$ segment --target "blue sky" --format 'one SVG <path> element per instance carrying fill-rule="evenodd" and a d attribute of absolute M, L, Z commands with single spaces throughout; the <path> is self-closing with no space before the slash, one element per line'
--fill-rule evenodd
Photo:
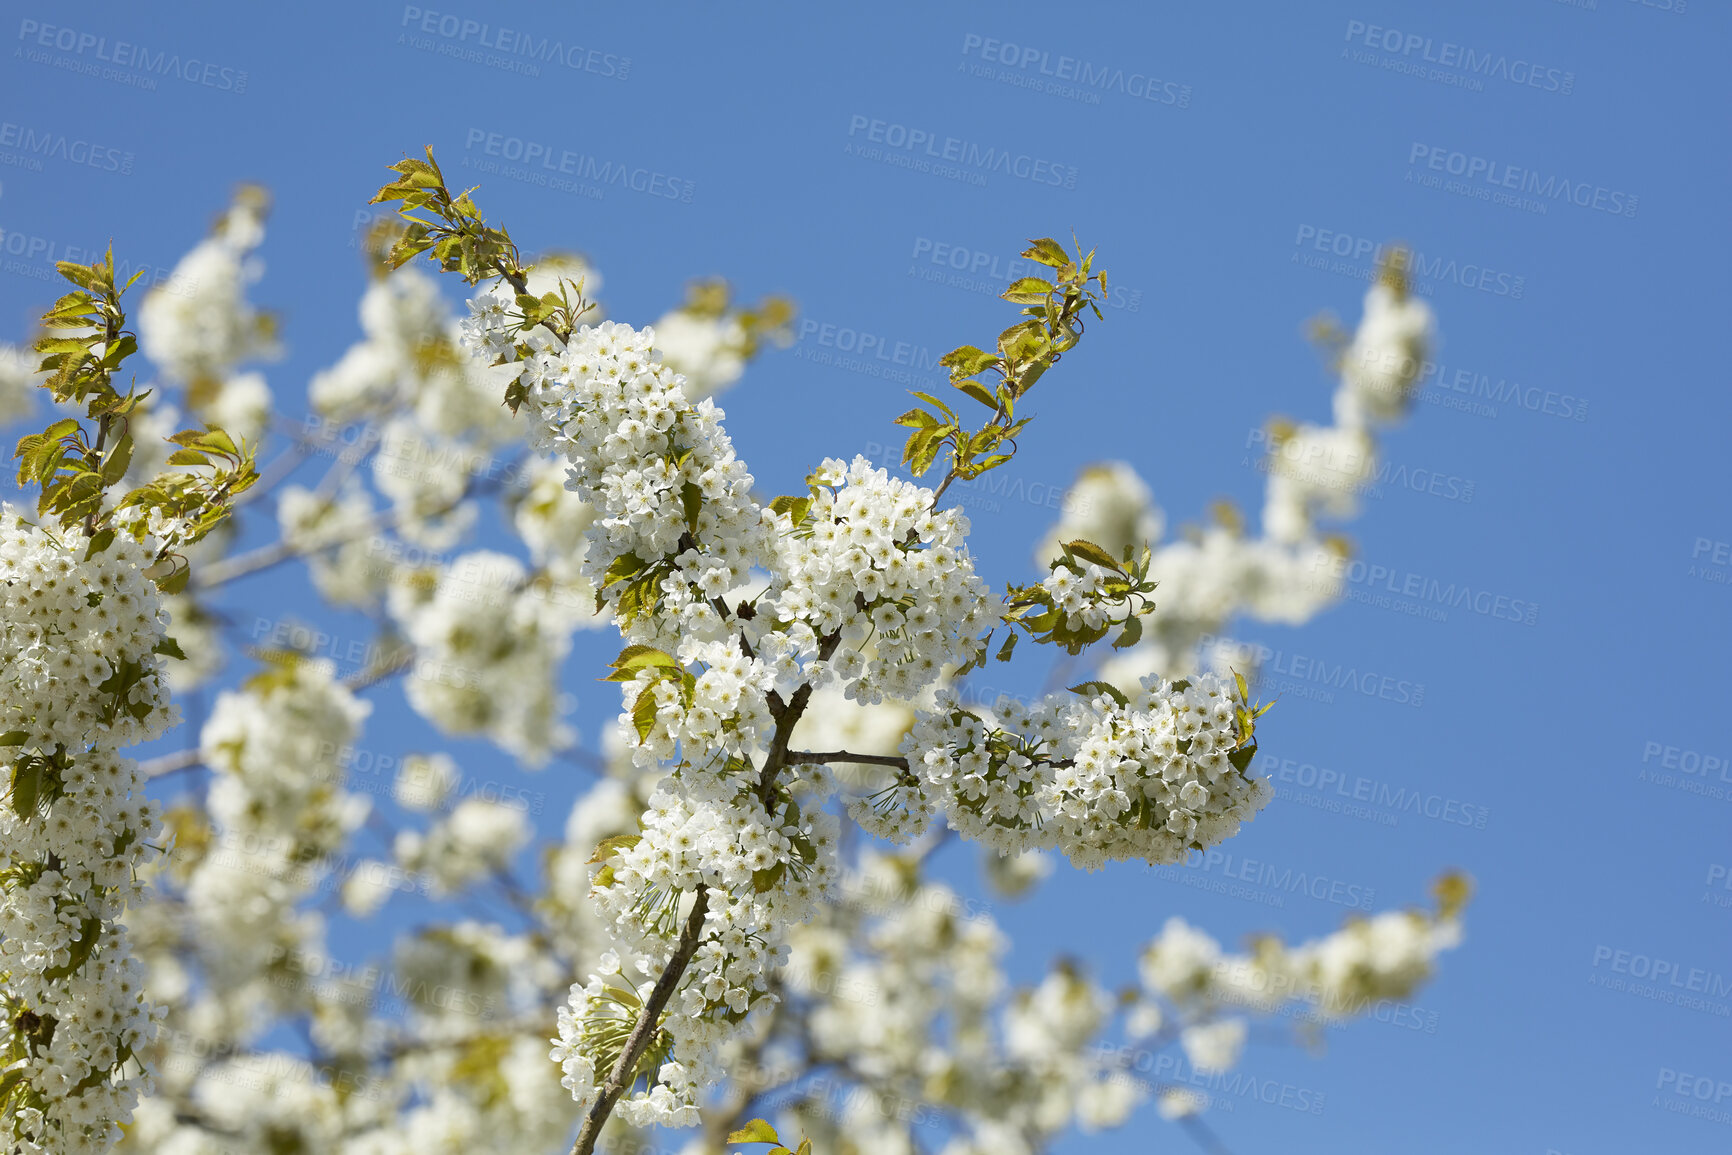
<path fill-rule="evenodd" d="M 725 274 L 747 295 L 788 292 L 809 321 L 936 353 L 1003 328 L 1009 307 L 946 276 L 1012 258 L 1026 236 L 1078 234 L 1125 292 L 1035 397 L 1038 417 L 1010 474 L 1032 496 L 1100 457 L 1132 461 L 1175 523 L 1199 517 L 1216 496 L 1260 503 L 1250 435 L 1271 413 L 1325 419 L 1331 386 L 1301 324 L 1324 309 L 1355 320 L 1369 246 L 1398 238 L 1414 244 L 1442 332 L 1438 389 L 1385 444 L 1390 461 L 1445 477 L 1442 494 L 1389 486 L 1348 530 L 1367 565 L 1354 597 L 1300 630 L 1250 626 L 1241 632 L 1293 658 L 1346 664 L 1424 688 L 1419 704 L 1336 691 L 1332 702 L 1288 695 L 1260 732 L 1295 789 L 1229 845 L 1216 877 L 1252 858 L 1374 891 L 1377 908 L 1423 900 L 1427 879 L 1453 865 L 1478 879 L 1466 940 L 1419 1002 L 1433 1030 L 1370 1022 L 1333 1034 L 1321 1059 L 1291 1046 L 1252 1047 L 1243 1069 L 1323 1098 L 1317 1114 L 1243 1100 L 1213 1121 L 1233 1152 L 1719 1152 L 1732 1145 L 1728 1124 L 1677 1112 L 1696 1101 L 1659 1086 L 1668 1070 L 1732 1086 L 1732 889 L 1732 732 L 1724 705 L 1732 620 L 1732 512 L 1726 497 L 1727 376 L 1715 336 L 1726 313 L 1726 8 L 1676 0 L 1049 6 L 761 5 L 722 12 L 665 4 L 612 13 L 523 4 L 80 5 L 73 16 L 28 1 L 8 7 L 0 121 L 85 138 L 126 155 L 128 170 L 0 166 L 0 337 L 19 339 L 53 292 L 17 235 L 172 266 L 241 179 L 266 183 L 277 198 L 257 300 L 282 312 L 290 355 L 266 372 L 287 407 L 301 410 L 306 380 L 358 337 L 356 217 L 391 161 L 430 142 L 455 180 L 492 147 L 583 154 L 660 176 L 643 192 L 612 184 L 596 197 L 476 170 L 482 205 L 529 248 L 575 247 L 597 263 L 613 317 L 647 324 L 697 275 Z M 1174 912 L 1229 941 L 1262 928 L 1301 938 L 1333 928 L 1347 907 L 1292 894 L 1278 907 L 1212 894 L 1137 865 L 1088 876 L 1061 871 L 1032 901 L 992 907 L 1018 944 L 1011 969 L 1032 979 L 1065 947 L 1113 983 L 1130 979 L 1136 949 Z M 905 396 L 896 380 L 821 363 L 823 328 L 758 363 L 725 402 L 735 440 L 767 492 L 787 491 L 815 458 L 889 445 Z M 1484 811 L 1484 828 L 1405 812 L 1391 826 L 1315 805 L 1338 796 L 1301 785 L 1319 770 Z M 1029 548 L 1055 512 L 1008 497 L 976 511 L 974 545 L 993 582 L 1027 577 Z M 583 47 L 533 75 L 455 57 L 465 19 Z M 180 76 L 105 78 L 95 48 L 41 49 L 46 24 L 183 58 Z M 1584 189 L 1584 203 L 1504 204 L 1451 184 L 1517 169 Z M 589 739 L 616 706 L 589 681 L 610 643 L 581 637 L 568 677 Z M 972 147 L 1029 154 L 1027 175 L 885 162 Z M 1105 1154 L 1187 1146 L 1149 1112 L 1133 1128 L 1060 1146 Z M 377 691 L 370 746 L 425 743 L 394 687 Z M 550 831 L 586 779 L 559 765 L 523 782 L 546 795 Z M 1398 611 L 1399 592 L 1454 586 L 1475 592 L 1442 616 Z M 1707 1010 L 1677 1005 L 1668 976 L 1632 991 L 1654 960 L 1709 992 Z M 311 605 L 293 578 L 270 578 L 246 594 Z M 504 758 L 473 742 L 456 747 L 466 765 L 496 767 Z M 940 869 L 973 890 L 973 857 L 956 853 Z M 1097 92 L 1068 79 L 1083 70 L 1125 75 Z M 1042 671 L 1020 665 L 1005 688 L 1027 688 Z"/>

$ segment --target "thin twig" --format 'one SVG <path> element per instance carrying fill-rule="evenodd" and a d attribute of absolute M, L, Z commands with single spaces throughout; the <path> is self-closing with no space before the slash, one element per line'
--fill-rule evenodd
<path fill-rule="evenodd" d="M 820 752 L 805 752 L 796 751 L 787 753 L 786 760 L 787 764 L 826 764 L 832 762 L 848 762 L 883 766 L 896 768 L 908 773 L 910 768 L 907 759 L 899 756 L 857 754 L 844 751 Z"/>
<path fill-rule="evenodd" d="M 195 768 L 203 764 L 202 751 L 197 746 L 150 759 L 139 764 L 138 769 L 141 778 L 148 781 L 186 770 Z"/>

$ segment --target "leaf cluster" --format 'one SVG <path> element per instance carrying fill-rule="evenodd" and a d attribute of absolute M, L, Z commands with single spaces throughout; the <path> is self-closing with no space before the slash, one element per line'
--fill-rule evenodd
<path fill-rule="evenodd" d="M 610 664 L 611 673 L 603 681 L 632 682 L 642 673 L 648 672 L 650 680 L 635 700 L 631 716 L 640 741 L 646 739 L 654 727 L 657 713 L 655 690 L 664 680 L 674 683 L 683 703 L 689 708 L 695 691 L 696 677 L 688 671 L 672 656 L 661 650 L 645 645 L 629 645 Z"/>
<path fill-rule="evenodd" d="M 1082 538 L 1061 544 L 1061 552 L 1049 565 L 1050 572 L 1064 570 L 1082 576 L 1092 564 L 1108 572 L 1100 584 L 1099 596 L 1124 606 L 1121 612 L 1092 627 L 1067 613 L 1044 584 L 1010 585 L 1005 596 L 1005 621 L 1027 632 L 1033 641 L 1056 645 L 1075 656 L 1117 628 L 1120 632 L 1112 644 L 1115 650 L 1139 643 L 1143 632 L 1142 617 L 1154 609 L 1152 594 L 1157 584 L 1148 578 L 1153 553 L 1148 546 L 1127 546 L 1122 559 L 1114 559 L 1103 547 Z"/>
<path fill-rule="evenodd" d="M 429 144 L 425 162 L 409 156 L 389 168 L 398 173 L 398 179 L 383 186 L 368 203 L 401 202 L 398 211 L 406 226 L 383 260 L 395 269 L 425 252 L 445 272 L 458 272 L 470 285 L 499 274 L 517 283 L 528 271 L 514 242 L 504 229 L 488 226 L 470 195 L 474 188 L 453 196 L 449 190 Z"/>
<path fill-rule="evenodd" d="M 381 188 L 369 203 L 399 202 L 398 213 L 404 224 L 381 259 L 383 266 L 394 270 L 424 253 L 444 271 L 459 273 L 470 285 L 499 275 L 516 290 L 514 324 L 520 335 L 543 324 L 563 340 L 568 339 L 592 304 L 583 298 L 583 281 L 561 280 L 554 289 L 537 297 L 528 291 L 528 266 L 505 228 L 489 226 L 472 198 L 474 187 L 454 196 L 448 188 L 430 146 L 425 147 L 426 161 L 409 157 L 390 167 L 399 178 Z M 526 386 L 515 379 L 507 388 L 504 401 L 514 414 L 527 398 Z M 377 244 L 388 238 L 379 228 L 370 239 Z"/>
<path fill-rule="evenodd" d="M 19 440 L 15 449 L 18 485 L 39 485 L 38 516 L 66 528 L 80 524 L 88 541 L 86 557 L 102 552 L 123 531 L 140 541 L 151 530 L 149 517 L 116 518 L 113 514 L 130 509 L 157 514 L 174 526 L 171 538 L 164 542 L 150 576 L 168 593 L 184 587 L 189 570 L 172 556 L 175 549 L 199 540 L 228 514 L 233 498 L 256 481 L 252 451 L 215 427 L 180 432 L 167 439 L 178 447 L 167 460 L 175 469 L 109 503 L 106 496 L 125 476 L 135 451 L 129 420 L 149 394 L 130 386 L 124 395 L 113 384 L 126 358 L 138 350 L 135 336 L 127 331 L 122 296 L 139 275 L 117 286 L 111 247 L 101 261 L 86 265 L 60 261 L 58 271 L 76 288 L 58 299 L 41 318 L 45 333 L 35 342 L 46 387 L 58 403 L 85 404 L 86 420 L 66 416 Z M 208 473 L 186 471 L 186 467 L 209 468 Z"/>
<path fill-rule="evenodd" d="M 1049 278 L 1029 276 L 1016 280 L 1001 295 L 1002 299 L 1021 306 L 1024 319 L 1000 333 L 993 353 L 971 345 L 962 345 L 939 359 L 948 368 L 951 386 L 992 412 L 982 428 L 970 431 L 966 423 L 949 405 L 928 393 L 912 391 L 928 408 L 914 407 L 897 418 L 895 423 L 912 429 L 901 457 L 916 475 L 922 475 L 947 451 L 951 468 L 939 492 L 954 479 L 970 480 L 1008 461 L 1016 450 L 1015 438 L 1032 418 L 1017 416 L 1017 404 L 1052 365 L 1078 343 L 1084 330 L 1082 315 L 1085 308 L 1102 317 L 1098 302 L 1106 292 L 1106 274 L 1093 271 L 1094 251 L 1072 257 L 1056 240 L 1044 238 L 1031 241 L 1023 257 L 1053 270 Z"/>

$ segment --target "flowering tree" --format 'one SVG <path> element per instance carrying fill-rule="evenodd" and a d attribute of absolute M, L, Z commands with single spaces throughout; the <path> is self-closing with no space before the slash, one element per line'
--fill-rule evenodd
<path fill-rule="evenodd" d="M 378 193 L 405 218 L 379 235 L 359 342 L 308 386 L 314 414 L 298 426 L 278 418 L 258 363 L 276 352 L 273 320 L 248 302 L 267 201 L 249 188 L 139 311 L 140 340 L 159 377 L 146 392 L 112 384 L 135 349 L 112 264 L 61 267 L 76 289 L 45 315 L 35 357 L 0 357 L 0 413 L 23 413 L 43 387 L 66 415 L 19 443 L 19 484 L 40 489 L 34 520 L 9 504 L 0 518 L 8 805 L 0 810 L 0 984 L 7 1012 L 3 1123 L 18 1152 L 634 1152 L 668 1141 L 698 1152 L 759 1143 L 825 1152 L 1039 1152 L 1066 1129 L 1118 1126 L 1145 1100 L 1211 1145 L 1202 1091 L 1145 1080 L 1141 1057 L 1175 1044 L 1200 1073 L 1233 1068 L 1253 1019 L 1296 1011 L 1308 1031 L 1415 992 L 1458 936 L 1466 881 L 1445 875 L 1430 908 L 1384 913 L 1298 946 L 1265 936 L 1239 955 L 1172 919 L 1143 953 L 1137 989 L 1108 993 L 1067 962 L 1031 989 L 1010 990 L 999 963 L 1010 946 L 988 917 L 925 874 L 932 853 L 953 837 L 976 843 L 1001 894 L 1026 894 L 1060 856 L 1088 871 L 1125 858 L 1173 864 L 1234 836 L 1272 797 L 1253 765 L 1258 741 L 1251 655 L 1217 639 L 1239 615 L 1299 623 L 1339 598 L 1340 540 L 1323 535 L 1374 469 L 1375 432 L 1408 410 L 1433 327 L 1395 260 L 1368 294 L 1356 332 L 1321 331 L 1341 374 L 1332 426 L 1275 424 L 1260 533 L 1233 512 L 1170 542 L 1145 484 L 1123 464 L 1088 469 L 1036 556 L 1045 577 L 991 594 L 946 491 L 1008 462 L 1030 429 L 1029 394 L 1082 337 L 1107 282 L 1092 256 L 1040 239 L 1023 255 L 1048 270 L 1004 292 L 1021 316 L 989 349 L 965 345 L 944 357 L 956 396 L 916 395 L 903 462 L 933 488 L 856 460 L 821 459 L 798 495 L 760 496 L 711 399 L 787 331 L 789 303 L 734 304 L 725 285 L 707 282 L 649 329 L 603 320 L 596 272 L 571 253 L 529 262 L 466 194 L 452 194 L 429 151 Z M 405 827 L 366 798 L 356 754 L 372 691 L 390 681 L 439 733 L 484 737 L 531 768 L 552 761 L 598 775 L 529 882 L 515 864 L 537 833 L 513 799 L 483 796 L 447 753 L 403 752 L 389 788 Z M 250 651 L 258 670 L 218 694 L 194 746 L 138 764 L 121 753 L 178 721 L 169 697 L 214 681 L 231 646 L 230 600 L 254 573 L 298 563 L 326 603 L 372 617 L 379 635 L 349 676 L 296 629 Z M 619 724 L 600 750 L 579 749 L 562 717 L 557 677 L 576 630 L 618 629 Z M 974 702 L 967 677 L 1026 640 L 1063 651 L 1062 669 L 1111 645 L 1093 678 L 1033 701 Z M 405 891 L 435 904 L 382 962 L 331 962 L 323 913 L 332 901 L 364 920 Z M 495 502 L 523 549 L 456 551 Z M 274 496 L 278 540 L 237 553 L 233 525 Z M 473 288 L 461 320 L 414 261 L 423 255 Z M 191 786 L 161 812 L 144 793 L 150 779 Z M 319 454 L 333 463 L 311 487 L 292 480 Z"/>

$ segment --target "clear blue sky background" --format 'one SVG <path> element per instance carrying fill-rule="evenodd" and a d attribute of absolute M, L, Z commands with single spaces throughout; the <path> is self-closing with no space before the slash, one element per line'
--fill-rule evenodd
<path fill-rule="evenodd" d="M 1332 702 L 1288 694 L 1263 731 L 1269 754 L 1488 810 L 1483 830 L 1403 812 L 1393 826 L 1283 799 L 1225 850 L 1374 890 L 1378 908 L 1421 900 L 1434 873 L 1459 865 L 1479 880 L 1465 941 L 1420 1001 L 1434 1032 L 1368 1022 L 1334 1034 L 1322 1059 L 1285 1045 L 1252 1047 L 1245 1070 L 1325 1096 L 1319 1115 L 1243 1101 L 1213 1120 L 1233 1152 L 1717 1152 L 1732 1149 L 1732 1126 L 1664 1110 L 1689 1101 L 1657 1089 L 1664 1068 L 1732 1084 L 1732 911 L 1710 873 L 1731 864 L 1732 771 L 1680 776 L 1713 795 L 1641 778 L 1643 771 L 1732 755 L 1726 703 L 1731 613 L 1726 384 L 1727 8 L 1696 0 L 1682 13 L 1634 0 L 1188 5 L 946 5 L 639 7 L 630 12 L 453 1 L 438 11 L 595 49 L 593 71 L 544 64 L 536 77 L 436 54 L 405 42 L 401 4 L 243 5 L 7 5 L 0 119 L 102 142 L 132 155 L 131 172 L 0 168 L 0 228 L 167 266 L 196 241 L 237 180 L 263 181 L 277 197 L 258 300 L 282 310 L 290 354 L 267 374 L 291 412 L 303 407 L 305 381 L 358 337 L 355 216 L 395 158 L 431 142 L 456 180 L 472 132 L 511 135 L 691 182 L 689 203 L 609 186 L 600 200 L 482 175 L 481 203 L 529 247 L 575 247 L 594 258 L 614 317 L 645 324 L 677 299 L 687 277 L 722 273 L 748 294 L 789 292 L 807 318 L 935 352 L 996 333 L 1009 308 L 987 294 L 921 279 L 939 245 L 1012 257 L 1025 236 L 1076 234 L 1099 249 L 1114 283 L 1132 291 L 1048 382 L 1012 481 L 1060 486 L 1099 457 L 1133 461 L 1174 522 L 1195 518 L 1219 495 L 1255 509 L 1262 488 L 1246 438 L 1271 413 L 1326 419 L 1331 385 L 1300 324 L 1324 308 L 1355 320 L 1363 282 L 1304 262 L 1324 230 L 1353 242 L 1405 238 L 1438 267 L 1428 287 L 1442 327 L 1444 370 L 1518 383 L 1537 412 L 1505 399 L 1484 416 L 1426 402 L 1386 444 L 1395 464 L 1437 472 L 1466 501 L 1389 485 L 1349 530 L 1369 564 L 1538 606 L 1532 626 L 1456 606 L 1440 621 L 1348 601 L 1301 630 L 1246 628 L 1270 647 L 1424 685 L 1419 706 L 1336 690 Z M 1029 903 L 993 907 L 1018 945 L 1010 967 L 1030 979 L 1067 947 L 1114 984 L 1130 979 L 1139 946 L 1174 912 L 1230 941 L 1265 927 L 1299 938 L 1332 929 L 1345 907 L 1289 893 L 1280 907 L 1210 894 L 1139 866 L 1056 877 Z M 784 492 L 819 454 L 849 455 L 892 440 L 902 384 L 816 362 L 817 333 L 761 362 L 725 401 L 736 442 L 768 492 Z M 1048 159 L 1075 187 L 991 174 L 983 186 L 847 154 L 856 116 Z M 209 85 L 165 78 L 150 92 L 27 58 L 22 22 L 51 23 L 217 64 Z M 1431 147 L 1617 193 L 1635 216 L 1554 201 L 1541 214 L 1423 184 Z M 1159 82 L 1156 101 L 1108 90 L 1096 104 L 1003 82 L 998 73 L 1040 82 L 1039 63 L 970 74 L 988 37 Z M 975 509 L 975 544 L 994 582 L 1028 574 L 1028 549 L 1054 512 L 1003 498 Z M 1618 951 L 1712 973 L 1706 1011 L 1605 987 Z M 53 289 L 10 263 L 0 277 L 0 333 L 21 338 Z M 589 679 L 611 642 L 581 637 L 569 674 L 587 740 L 617 708 Z M 1064 1151 L 1184 1150 L 1188 1141 L 1148 1113 L 1122 1132 L 1063 1143 Z M 381 689 L 367 744 L 383 752 L 427 744 L 394 687 Z M 546 794 L 549 831 L 587 779 L 559 764 L 524 783 Z M 1515 81 L 1421 61 L 1464 49 L 1506 60 Z M 293 579 L 266 579 L 243 592 L 291 607 L 312 605 Z M 517 776 L 484 744 L 457 745 L 470 772 Z M 958 852 L 941 869 L 976 892 L 973 857 Z"/>

